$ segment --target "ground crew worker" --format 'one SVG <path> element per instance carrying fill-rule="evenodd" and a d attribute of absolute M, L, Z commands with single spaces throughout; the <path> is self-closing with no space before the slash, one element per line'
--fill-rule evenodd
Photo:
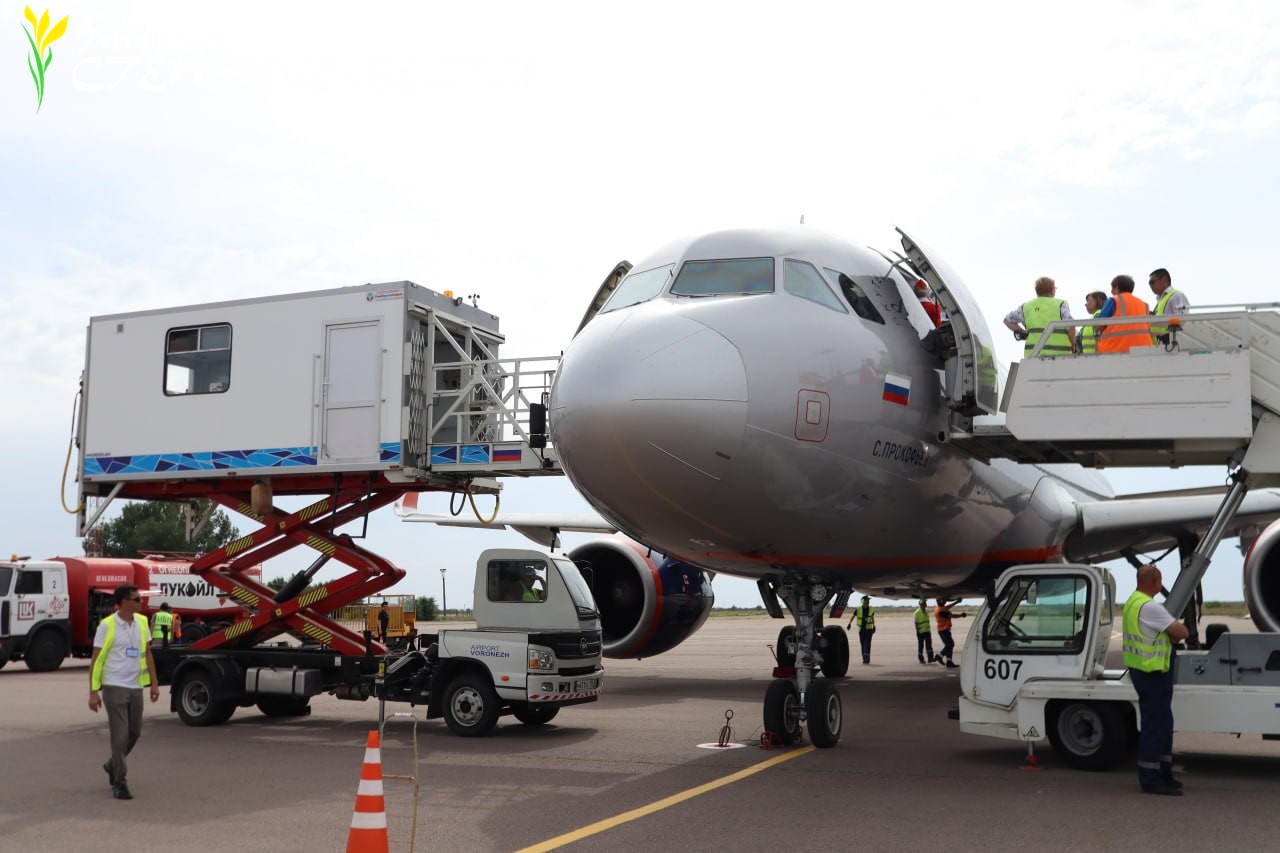
<path fill-rule="evenodd" d="M 1097 349 L 1099 353 L 1123 353 L 1132 349 L 1151 345 L 1152 341 L 1148 324 L 1140 323 L 1098 327 Z M 1098 319 L 1132 316 L 1144 316 L 1150 313 L 1147 304 L 1133 295 L 1134 281 L 1129 275 L 1117 275 L 1111 282 L 1112 297 L 1107 300 L 1099 314 Z"/>
<path fill-rule="evenodd" d="M 387 609 L 387 602 L 383 600 L 378 613 L 379 637 L 379 641 L 385 645 L 387 638 L 390 618 Z"/>
<path fill-rule="evenodd" d="M 1056 298 L 1056 284 L 1052 278 L 1041 277 L 1035 280 L 1036 298 L 1024 303 L 1006 316 L 1003 323 L 1014 333 L 1016 339 L 1025 341 L 1024 357 L 1029 356 L 1049 323 L 1059 319 L 1072 320 L 1066 301 Z M 1075 337 L 1073 328 L 1053 332 L 1041 350 L 1044 355 L 1066 355 L 1075 351 Z"/>
<path fill-rule="evenodd" d="M 964 618 L 966 614 L 953 614 L 950 608 L 960 603 L 960 598 L 948 602 L 941 598 L 937 598 L 937 605 L 934 609 L 934 616 L 942 645 L 936 658 L 937 662 L 949 668 L 958 668 L 952 658 L 955 644 L 952 634 L 952 618 Z"/>
<path fill-rule="evenodd" d="M 936 659 L 933 649 L 931 636 L 930 617 L 926 599 L 922 598 L 918 600 L 918 606 L 914 613 L 914 621 L 917 639 L 917 645 L 918 659 L 921 664 L 933 663 Z"/>
<path fill-rule="evenodd" d="M 142 688 L 150 686 L 150 698 L 153 703 L 159 699 L 159 688 L 150 675 L 156 671 L 150 644 L 146 641 L 150 637 L 148 622 L 139 612 L 142 600 L 137 586 L 123 585 L 115 589 L 112 598 L 118 610 L 99 623 L 94 639 L 91 663 L 89 709 L 96 713 L 101 706 L 106 706 L 112 754 L 103 767 L 110 781 L 113 798 L 126 800 L 133 799 L 126 782 L 127 769 L 125 758 L 132 750 L 140 737 L 143 719 Z"/>
<path fill-rule="evenodd" d="M 152 642 L 159 644 L 163 644 L 167 642 L 172 642 L 177 638 L 174 632 L 175 618 L 168 601 L 160 604 L 160 610 L 153 615 L 152 624 Z"/>
<path fill-rule="evenodd" d="M 1172 645 L 1187 638 L 1188 629 L 1173 618 L 1164 607 L 1152 599 L 1161 589 L 1162 574 L 1153 563 L 1138 569 L 1136 590 L 1125 603 L 1123 610 L 1123 660 L 1139 698 L 1140 724 L 1138 751 L 1138 778 L 1143 793 L 1176 796 L 1182 795 L 1182 783 L 1174 778 L 1172 770 L 1172 749 L 1174 722 L 1171 705 L 1173 692 Z"/>
<path fill-rule="evenodd" d="M 1081 354 L 1097 354 L 1097 329 L 1092 326 L 1084 326 L 1078 338 Z M 1090 317 L 1097 318 L 1106 302 L 1106 295 L 1100 291 L 1094 291 L 1087 295 L 1085 301 L 1086 311 Z"/>
<path fill-rule="evenodd" d="M 1160 268 L 1150 273 L 1148 284 L 1157 297 L 1157 301 L 1152 313 L 1160 316 L 1179 315 L 1186 314 L 1189 309 L 1189 303 L 1185 294 L 1171 287 L 1171 276 L 1166 269 Z M 1164 325 L 1153 325 L 1150 330 L 1154 341 L 1161 344 L 1169 344 L 1168 326 Z"/>
<path fill-rule="evenodd" d="M 521 596 L 521 600 L 527 602 L 539 602 L 543 600 L 543 596 L 535 589 L 534 584 L 537 579 L 537 574 L 534 566 L 525 566 L 522 570 L 521 579 L 522 591 Z"/>
<path fill-rule="evenodd" d="M 875 629 L 875 615 L 874 610 L 870 605 L 869 596 L 864 595 L 861 600 L 861 604 L 854 612 L 847 627 L 852 627 L 856 621 L 858 628 L 858 632 L 863 664 L 869 664 L 872 639 Z"/>

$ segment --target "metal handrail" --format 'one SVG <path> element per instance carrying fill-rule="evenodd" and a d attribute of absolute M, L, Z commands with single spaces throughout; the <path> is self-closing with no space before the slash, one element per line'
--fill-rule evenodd
<path fill-rule="evenodd" d="M 1088 318 L 1051 321 L 1045 328 L 1035 346 L 1025 358 L 1040 358 L 1042 350 L 1054 332 L 1086 326 L 1101 327 L 1123 325 L 1168 325 L 1171 319 L 1177 319 L 1182 326 L 1213 320 L 1238 320 L 1241 326 L 1239 347 L 1249 347 L 1249 321 L 1251 316 L 1261 311 L 1280 309 L 1280 303 L 1255 303 L 1236 307 L 1229 311 L 1209 311 L 1204 309 L 1218 307 L 1210 306 L 1186 314 L 1168 315 L 1138 315 L 1104 318 Z M 1062 357 L 1056 353 L 1049 357 Z"/>

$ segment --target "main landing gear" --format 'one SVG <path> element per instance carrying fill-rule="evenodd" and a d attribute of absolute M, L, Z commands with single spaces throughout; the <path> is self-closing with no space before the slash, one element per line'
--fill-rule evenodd
<path fill-rule="evenodd" d="M 799 740 L 802 724 L 808 723 L 810 740 L 817 748 L 830 748 L 838 743 L 842 730 L 842 702 L 833 679 L 847 673 L 849 661 L 849 643 L 844 630 L 838 625 L 822 627 L 822 616 L 826 605 L 836 595 L 836 591 L 821 583 L 798 577 L 789 577 L 773 588 L 773 592 L 785 601 L 796 625 L 783 628 L 779 636 L 775 677 L 766 692 L 763 713 L 764 729 L 773 733 L 782 745 L 789 745 Z M 816 678 L 816 671 L 821 671 L 825 678 Z"/>

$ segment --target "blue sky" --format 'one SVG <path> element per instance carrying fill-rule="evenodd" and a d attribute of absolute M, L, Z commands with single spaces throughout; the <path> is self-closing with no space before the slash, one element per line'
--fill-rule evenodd
<path fill-rule="evenodd" d="M 567 342 L 598 282 L 618 259 L 637 259 L 676 236 L 725 227 L 805 223 L 888 250 L 899 224 L 938 250 L 985 306 L 990 326 L 1029 295 L 1036 276 L 1052 275 L 1074 308 L 1121 271 L 1137 278 L 1166 265 L 1195 305 L 1276 299 L 1280 102 L 1280 8 L 1263 3 L 1081 3 L 1057 7 L 1020 3 L 647 3 L 621 9 L 614 4 L 247 4 L 74 3 L 48 8 L 54 20 L 69 14 L 38 115 L 21 28 L 23 4 L 0 3 L 0 143 L 0 315 L 9 319 L 0 353 L 1 445 L 8 476 L 0 501 L 6 550 L 32 554 L 79 553 L 72 520 L 59 509 L 57 489 L 90 315 L 399 279 L 481 296 L 480 306 L 501 316 L 510 355 L 553 355 Z M 410 570 L 405 591 L 439 594 L 439 568 L 447 567 L 451 603 L 470 600 L 470 565 L 479 549 L 521 539 L 400 524 L 385 510 L 371 526 L 371 545 Z M 503 501 L 512 510 L 576 510 L 582 505 L 565 481 L 512 485 Z M 1110 476 L 1119 492 L 1220 482 L 1222 470 Z M 1239 599 L 1239 558 L 1227 549 L 1210 573 L 1209 597 Z M 754 604 L 753 585 L 718 580 L 721 603 Z M 1020 346 L 1000 334 L 1001 357 L 1015 361 Z"/>

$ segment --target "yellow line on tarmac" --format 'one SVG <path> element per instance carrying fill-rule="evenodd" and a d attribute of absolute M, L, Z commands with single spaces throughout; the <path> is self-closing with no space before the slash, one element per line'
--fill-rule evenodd
<path fill-rule="evenodd" d="M 597 822 L 537 844 L 524 848 L 516 853 L 545 853 L 648 815 L 741 780 L 784 762 L 807 754 L 816 748 L 810 745 L 769 759 L 716 780 L 694 787 L 652 803 Z"/>

